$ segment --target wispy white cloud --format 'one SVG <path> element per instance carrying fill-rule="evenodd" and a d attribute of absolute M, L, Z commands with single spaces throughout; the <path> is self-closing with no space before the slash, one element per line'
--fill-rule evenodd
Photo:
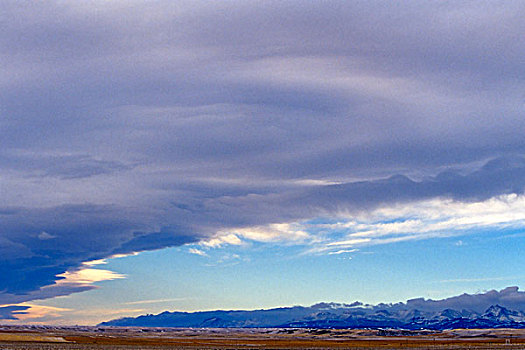
<path fill-rule="evenodd" d="M 67 271 L 55 276 L 55 283 L 41 288 L 39 290 L 25 294 L 16 294 L 4 293 L 5 305 L 28 306 L 33 307 L 32 311 L 27 311 L 33 315 L 38 314 L 42 310 L 49 314 L 49 310 L 62 311 L 67 309 L 60 310 L 45 306 L 29 303 L 31 301 L 52 298 L 58 296 L 68 295 L 74 293 L 91 290 L 97 288 L 96 283 L 99 282 L 126 278 L 126 275 L 117 273 L 109 270 L 92 268 L 92 266 L 106 263 L 104 260 L 97 260 L 83 264 L 81 268 Z M 25 309 L 23 314 L 27 313 Z"/>
<path fill-rule="evenodd" d="M 225 254 L 224 254 L 214 262 L 205 264 L 205 266 L 212 267 L 219 266 L 223 267 L 236 265 L 242 262 L 246 262 L 250 260 L 250 259 L 246 257 L 242 257 L 238 254 L 234 253 L 227 253 Z"/>
<path fill-rule="evenodd" d="M 127 276 L 108 270 L 88 268 L 84 268 L 79 270 L 69 271 L 56 276 L 62 279 L 57 280 L 56 284 L 69 284 L 90 285 L 97 282 L 119 279 L 125 278 Z"/>
<path fill-rule="evenodd" d="M 521 279 L 525 276 L 502 276 L 500 277 L 494 277 L 472 278 L 466 278 L 450 279 L 440 280 L 436 282 L 438 283 L 468 283 L 477 282 L 498 281 L 514 281 L 518 279 Z"/>
<path fill-rule="evenodd" d="M 30 322 L 41 319 L 46 318 L 56 318 L 61 316 L 65 312 L 72 310 L 68 308 L 64 308 L 48 306 L 39 305 L 31 303 L 24 302 L 16 305 L 19 306 L 26 306 L 29 308 L 23 311 L 17 312 L 13 312 L 13 315 L 20 321 Z"/>
<path fill-rule="evenodd" d="M 98 260 L 86 261 L 88 262 L 83 262 L 82 265 L 87 266 L 91 266 L 102 265 L 107 264 L 107 259 L 96 259 Z"/>
<path fill-rule="evenodd" d="M 83 262 L 82 265 L 87 266 L 93 266 L 107 264 L 107 260 L 112 259 L 122 258 L 130 256 L 134 256 L 138 254 L 137 252 L 132 252 L 134 253 L 124 254 L 116 254 L 108 257 L 104 259 L 100 259 Z"/>
<path fill-rule="evenodd" d="M 499 229 L 525 227 L 525 195 L 510 194 L 495 197 L 479 202 L 464 202 L 447 199 L 435 199 L 394 205 L 355 215 L 344 214 L 337 217 L 336 222 L 292 223 L 244 229 L 238 232 L 239 236 L 262 242 L 285 242 L 289 244 L 306 245 L 306 254 L 340 254 L 354 251 L 355 247 L 388 244 L 405 241 L 464 235 L 491 228 Z M 455 245 L 463 245 L 464 241 L 458 240 Z"/>
<path fill-rule="evenodd" d="M 189 253 L 201 256 L 207 256 L 209 255 L 205 252 L 199 249 L 195 248 L 189 248 L 188 251 Z"/>
<path fill-rule="evenodd" d="M 215 248 L 220 247 L 224 245 L 240 245 L 244 242 L 235 234 L 227 232 L 218 232 L 216 235 L 209 239 L 200 242 L 201 245 L 206 247 Z"/>
<path fill-rule="evenodd" d="M 310 225 L 310 229 L 315 228 L 327 229 L 345 233 L 342 239 L 326 242 L 321 250 L 330 247 L 348 247 L 392 243 L 403 241 L 439 237 L 459 236 L 486 229 L 493 228 L 497 229 L 525 227 L 525 196 L 511 194 L 491 198 L 480 202 L 468 203 L 451 200 L 437 199 L 381 208 L 366 214 L 341 220 L 337 223 Z M 458 241 L 455 245 L 462 245 L 463 241 Z"/>
<path fill-rule="evenodd" d="M 260 226 L 248 227 L 235 230 L 235 233 L 239 236 L 249 240 L 260 242 L 279 242 L 277 241 L 285 242 L 289 241 L 300 242 L 310 239 L 310 235 L 303 229 L 302 225 L 294 223 L 276 223 L 264 226 Z"/>
<path fill-rule="evenodd" d="M 43 231 L 38 235 L 38 239 L 43 240 L 47 240 L 56 238 L 57 237 L 45 231 Z"/>
<path fill-rule="evenodd" d="M 358 251 L 358 249 L 349 249 L 345 250 L 342 250 L 334 251 L 327 253 L 330 255 L 338 255 L 346 253 L 350 253 Z"/>
<path fill-rule="evenodd" d="M 188 300 L 188 298 L 170 298 L 166 299 L 159 299 L 141 300 L 123 303 L 126 305 L 136 305 L 149 304 L 162 303 L 176 301 L 181 301 Z"/>
<path fill-rule="evenodd" d="M 71 319 L 75 320 L 79 324 L 95 324 L 106 319 L 110 316 L 115 317 L 144 312 L 144 309 L 138 308 L 101 308 L 93 307 L 86 309 L 76 309 L 59 307 L 46 305 L 42 305 L 30 302 L 24 302 L 15 305 L 26 309 L 19 311 L 15 311 L 11 314 L 15 317 L 11 320 L 2 320 L 2 322 L 17 324 L 56 324 L 71 325 Z"/>
<path fill-rule="evenodd" d="M 311 235 L 304 230 L 302 225 L 298 223 L 271 223 L 273 224 L 256 226 L 237 228 L 230 231 L 218 231 L 212 238 L 201 241 L 199 245 L 210 248 L 217 248 L 226 245 L 243 245 L 246 241 L 267 242 L 282 242 L 280 243 L 293 242 L 298 243 L 308 241 L 314 239 Z"/>

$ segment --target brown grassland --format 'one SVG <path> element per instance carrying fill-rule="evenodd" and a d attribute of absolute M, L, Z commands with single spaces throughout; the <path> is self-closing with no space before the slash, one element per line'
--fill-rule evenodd
<path fill-rule="evenodd" d="M 40 349 L 202 349 L 384 349 L 525 349 L 525 330 L 502 329 L 482 330 L 454 330 L 438 332 L 424 331 L 346 330 L 294 329 L 207 329 L 133 328 L 69 327 L 43 327 L 5 326 L 0 328 L 0 350 L 15 349 L 19 350 Z"/>

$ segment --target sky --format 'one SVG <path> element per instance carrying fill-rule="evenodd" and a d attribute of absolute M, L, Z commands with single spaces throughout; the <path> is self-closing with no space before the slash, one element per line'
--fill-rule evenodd
<path fill-rule="evenodd" d="M 92 324 L 118 317 L 177 310 L 248 309 L 311 304 L 321 301 L 397 302 L 416 297 L 434 298 L 525 285 L 523 245 L 525 241 L 525 40 L 524 1 L 161 1 L 69 1 L 23 2 L 7 0 L 0 3 L 0 307 L 0 323 Z"/>

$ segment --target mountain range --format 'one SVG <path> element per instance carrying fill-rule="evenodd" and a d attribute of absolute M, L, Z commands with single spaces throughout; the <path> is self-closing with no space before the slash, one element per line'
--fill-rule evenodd
<path fill-rule="evenodd" d="M 165 312 L 155 315 L 150 314 L 136 317 L 123 318 L 101 323 L 101 326 L 177 327 L 218 328 L 240 327 L 289 328 L 384 328 L 407 329 L 428 329 L 437 330 L 461 328 L 525 328 L 525 292 L 520 292 L 517 287 L 509 287 L 499 291 L 493 290 L 485 293 L 475 294 L 465 294 L 441 300 L 413 299 L 403 303 L 370 305 L 356 302 L 350 304 L 338 303 L 319 303 L 308 307 L 298 306 L 249 311 L 239 310 L 226 311 L 222 310 L 194 312 Z"/>

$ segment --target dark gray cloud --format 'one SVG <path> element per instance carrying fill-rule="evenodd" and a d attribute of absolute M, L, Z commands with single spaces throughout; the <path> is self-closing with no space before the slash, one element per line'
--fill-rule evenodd
<path fill-rule="evenodd" d="M 22 253 L 17 256 L 1 256 L 0 261 L 0 269 L 4 277 L 0 283 L 0 290 L 13 294 L 30 292 L 36 290 L 40 287 L 53 284 L 56 279 L 56 275 L 64 272 L 70 267 L 78 267 L 82 261 L 95 260 L 112 254 L 114 249 L 134 237 L 133 229 L 138 228 L 137 223 L 133 223 L 125 214 L 107 206 L 79 205 L 39 209 L 16 208 L 1 214 L 1 228 L 2 236 L 6 245 L 5 250 L 11 250 L 11 246 L 23 247 Z M 46 232 L 52 238 L 41 240 L 42 232 Z"/>
<path fill-rule="evenodd" d="M 35 176 L 46 176 L 57 177 L 61 179 L 72 179 L 81 178 L 104 174 L 110 174 L 114 172 L 126 170 L 130 169 L 131 167 L 115 161 L 107 161 L 95 159 L 86 155 L 64 156 L 45 156 L 19 155 L 0 155 L 0 163 L 3 168 L 18 171 L 24 175 L 31 174 Z"/>
<path fill-rule="evenodd" d="M 522 2 L 405 2 L 401 4 L 384 1 L 280 2 L 217 2 L 83 3 L 3 1 L 0 7 L 2 25 L 0 87 L 0 271 L 7 276 L 0 284 L 6 300 L 25 300 L 54 294 L 43 286 L 53 285 L 56 275 L 79 267 L 82 262 L 107 256 L 194 242 L 224 229 L 306 219 L 333 214 L 339 210 L 363 210 L 389 204 L 438 197 L 475 201 L 502 194 L 523 192 L 525 142 L 523 41 L 525 6 Z"/>
<path fill-rule="evenodd" d="M 27 306 L 7 306 L 5 307 L 0 307 L 0 320 L 17 320 L 16 315 L 13 314 L 15 313 L 20 313 L 30 308 Z"/>
<path fill-rule="evenodd" d="M 425 311 L 431 311 L 435 312 L 440 310 L 449 309 L 460 310 L 465 309 L 474 311 L 482 314 L 488 308 L 493 305 L 499 305 L 514 310 L 522 310 L 525 304 L 525 292 L 519 291 L 519 287 L 508 287 L 499 291 L 493 290 L 477 294 L 464 294 L 440 300 L 424 299 L 423 298 L 408 300 L 406 304 L 409 308 Z"/>
<path fill-rule="evenodd" d="M 495 196 L 514 193 L 523 194 L 525 187 L 525 159 L 521 157 L 508 157 L 491 160 L 479 169 L 465 174 L 450 170 L 416 181 L 402 175 L 397 175 L 377 180 L 353 182 L 331 185 L 304 187 L 265 195 L 251 194 L 240 196 L 226 196 L 205 201 L 204 206 L 200 202 L 193 206 L 189 204 L 183 208 L 188 212 L 203 214 L 202 220 L 195 220 L 201 223 L 205 222 L 212 227 L 219 227 L 223 223 L 241 227 L 253 225 L 302 220 L 313 217 L 334 215 L 344 212 L 356 213 L 385 206 L 435 198 L 452 199 L 468 202 L 481 201 Z"/>
<path fill-rule="evenodd" d="M 184 244 L 198 240 L 199 235 L 181 227 L 174 228 L 166 227 L 159 231 L 155 231 L 155 224 L 147 224 L 148 220 L 143 214 L 129 209 L 106 206 L 84 205 L 74 205 L 41 209 L 14 208 L 2 211 L 0 229 L 3 239 L 0 243 L 0 250 L 11 253 L 0 256 L 0 273 L 4 276 L 0 283 L 0 302 L 4 303 L 17 302 L 67 294 L 92 288 L 84 285 L 54 285 L 55 281 L 61 279 L 56 277 L 67 270 L 79 268 L 83 262 L 100 259 L 117 254 L 123 254 Z"/>

